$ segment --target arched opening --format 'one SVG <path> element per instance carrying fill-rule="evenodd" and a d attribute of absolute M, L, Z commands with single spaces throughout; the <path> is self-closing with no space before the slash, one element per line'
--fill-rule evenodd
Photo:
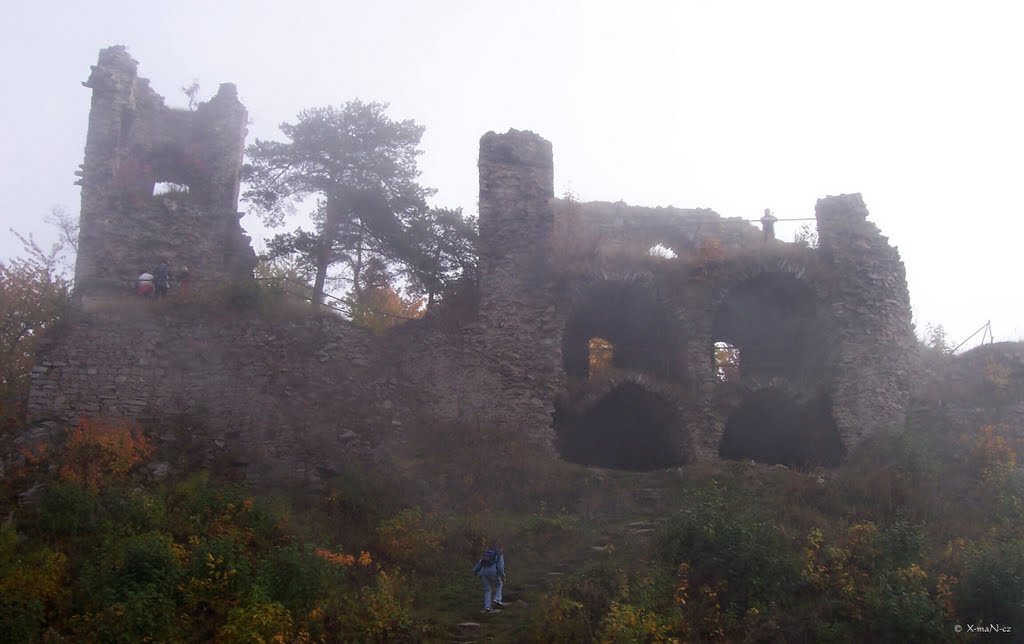
<path fill-rule="evenodd" d="M 716 377 L 719 382 L 739 382 L 741 375 L 741 356 L 738 348 L 726 342 L 713 342 L 714 364 Z"/>
<path fill-rule="evenodd" d="M 672 437 L 680 430 L 674 406 L 663 397 L 634 382 L 625 382 L 616 386 L 593 405 L 580 412 L 560 406 L 556 409 L 554 423 L 561 455 L 567 460 L 578 464 L 620 469 L 643 471 L 674 466 L 682 463 L 684 458 Z"/>
<path fill-rule="evenodd" d="M 730 290 L 717 312 L 714 328 L 715 347 L 725 344 L 737 350 L 742 357 L 741 375 L 764 378 L 781 377 L 807 383 L 821 383 L 826 348 L 815 293 L 807 284 L 787 273 L 765 272 L 738 284 Z"/>
<path fill-rule="evenodd" d="M 598 337 L 593 337 L 588 342 L 588 380 L 610 376 L 612 366 L 614 361 L 614 345 L 606 339 Z"/>
<path fill-rule="evenodd" d="M 591 289 L 575 308 L 570 316 L 563 338 L 563 356 L 565 372 L 570 377 L 584 382 L 591 377 L 592 339 L 597 338 L 612 346 L 613 350 L 604 354 L 610 362 L 610 369 L 636 372 L 667 380 L 680 380 L 685 372 L 683 363 L 685 347 L 680 325 L 664 304 L 642 286 L 617 282 L 605 282 Z"/>
<path fill-rule="evenodd" d="M 831 413 L 831 402 L 825 395 L 810 403 L 801 403 L 781 390 L 767 389 L 751 393 L 729 416 L 719 448 L 719 456 L 724 459 L 745 460 L 750 459 L 763 463 L 802 467 L 839 465 L 843 450 L 838 431 Z"/>
<path fill-rule="evenodd" d="M 672 248 L 662 243 L 658 243 L 650 248 L 648 251 L 648 255 L 658 258 L 665 259 L 675 259 L 678 255 Z"/>
<path fill-rule="evenodd" d="M 163 196 L 186 195 L 189 193 L 189 189 L 188 185 L 171 182 L 158 182 L 154 184 L 153 196 Z"/>

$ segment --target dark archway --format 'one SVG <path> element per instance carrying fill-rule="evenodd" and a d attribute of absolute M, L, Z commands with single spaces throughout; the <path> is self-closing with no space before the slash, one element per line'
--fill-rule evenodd
<path fill-rule="evenodd" d="M 614 346 L 613 369 L 626 370 L 647 374 L 666 380 L 677 381 L 683 379 L 685 346 L 679 323 L 665 305 L 643 286 L 619 282 L 605 282 L 591 288 L 572 311 L 563 338 L 563 358 L 566 375 L 585 381 L 589 374 L 590 340 L 595 337 L 605 339 Z"/>
<path fill-rule="evenodd" d="M 776 389 L 765 389 L 750 394 L 729 417 L 719 449 L 719 456 L 725 459 L 743 460 L 750 459 L 763 463 L 802 467 L 819 465 L 837 466 L 842 458 L 843 450 L 837 427 L 832 416 L 830 398 L 823 396 L 810 403 L 800 402 L 784 392 Z"/>
<path fill-rule="evenodd" d="M 562 407 L 556 409 L 554 420 L 559 450 L 563 458 L 574 463 L 611 468 L 642 471 L 669 467 L 683 463 L 685 459 L 674 438 L 680 427 L 673 404 L 664 397 L 647 389 L 635 382 L 626 382 L 617 385 L 593 405 L 581 412 Z"/>
<path fill-rule="evenodd" d="M 823 343 L 824 334 L 818 310 L 817 296 L 808 284 L 787 273 L 779 272 L 765 272 L 739 283 L 730 290 L 717 311 L 713 333 L 715 343 L 726 343 L 739 350 L 742 359 L 739 370 L 741 377 L 753 376 L 762 378 L 781 377 L 805 383 L 819 383 L 823 381 L 826 348 Z"/>

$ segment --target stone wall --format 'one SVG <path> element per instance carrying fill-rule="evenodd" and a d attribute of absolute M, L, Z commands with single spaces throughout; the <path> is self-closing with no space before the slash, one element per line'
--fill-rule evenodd
<path fill-rule="evenodd" d="M 911 421 L 919 426 L 959 439 L 964 436 L 975 436 L 981 427 L 988 425 L 1002 426 L 1024 441 L 1024 342 L 1001 342 L 979 346 L 958 356 L 943 355 L 934 350 L 921 347 L 922 359 L 921 377 L 914 381 Z"/>
<path fill-rule="evenodd" d="M 535 421 L 535 431 L 523 433 L 540 443 L 537 449 L 550 449 L 550 420 L 538 421 L 538 405 L 531 397 L 517 396 L 486 353 L 477 324 L 456 332 L 427 320 L 414 321 L 378 337 L 334 315 L 289 317 L 211 309 L 201 304 L 164 306 L 128 301 L 116 308 L 77 313 L 54 338 L 43 342 L 33 372 L 28 414 L 33 421 L 71 423 L 83 416 L 126 418 L 168 428 L 156 436 L 166 455 L 186 446 L 200 464 L 227 463 L 249 478 L 294 481 L 315 487 L 347 458 L 385 464 L 411 431 L 428 432 L 439 423 L 460 425 L 470 431 L 477 427 L 526 428 L 525 422 Z"/>
<path fill-rule="evenodd" d="M 848 448 L 881 429 L 902 427 L 905 423 L 911 385 L 919 369 L 905 270 L 898 252 L 867 218 L 868 212 L 859 193 L 820 199 L 816 207 L 820 252 L 834 270 L 837 282 L 831 305 L 833 318 L 838 322 L 837 337 L 840 355 L 833 393 L 834 416 L 844 443 Z"/>
<path fill-rule="evenodd" d="M 678 432 L 687 434 L 677 442 L 692 447 L 679 455 L 681 463 L 694 454 L 698 459 L 715 458 L 729 419 L 748 397 L 767 390 L 809 409 L 828 408 L 846 450 L 877 430 L 905 423 L 910 383 L 916 370 L 916 354 L 904 268 L 897 252 L 869 221 L 859 194 L 823 198 L 818 205 L 820 248 L 809 248 L 776 240 L 765 241 L 762 232 L 745 222 L 720 219 L 709 211 L 651 210 L 604 203 L 588 216 L 588 204 L 560 203 L 558 213 L 580 212 L 581 230 L 600 230 L 595 246 L 614 259 L 591 262 L 584 274 L 571 277 L 569 305 L 562 313 L 561 329 L 582 327 L 574 318 L 598 310 L 584 295 L 611 283 L 660 301 L 662 314 L 672 319 L 675 332 L 662 337 L 628 338 L 621 342 L 646 342 L 684 373 L 676 382 L 662 382 L 653 370 L 617 369 L 617 377 L 630 376 L 640 383 L 651 382 L 653 394 L 671 389 L 677 402 Z M 753 358 L 755 346 L 741 346 L 741 377 L 737 383 L 722 382 L 715 373 L 714 342 L 733 340 L 721 334 L 719 317 L 735 292 L 766 277 L 805 293 L 811 307 L 790 321 L 800 333 L 778 336 L 766 330 L 757 341 L 768 347 L 785 344 L 783 359 L 793 358 L 788 366 L 756 365 L 742 360 L 744 350 Z M 647 312 L 614 309 L 631 306 L 621 297 L 598 318 L 583 326 L 616 345 L 625 320 Z M 755 332 L 766 323 L 767 308 L 743 312 L 740 323 Z M 584 386 L 579 400 L 571 391 L 561 405 L 579 415 L 594 387 Z M 679 258 L 657 261 L 646 256 L 647 248 L 659 242 L 676 250 Z M 680 356 L 672 336 L 685 338 L 685 349 Z M 765 291 L 766 306 L 785 295 Z M 716 251 L 710 254 L 700 248 L 713 240 Z"/>
<path fill-rule="evenodd" d="M 177 443 L 192 442 L 206 465 L 217 459 L 239 466 L 250 477 L 269 474 L 275 479 L 315 483 L 348 455 L 375 461 L 376 449 L 402 438 L 403 425 L 416 418 L 415 399 L 409 400 L 400 384 L 402 373 L 380 360 L 377 340 L 366 331 L 331 316 L 291 320 L 209 310 L 199 305 L 162 308 L 128 303 L 115 311 L 78 313 L 54 340 L 44 344 L 37 357 L 28 411 L 31 419 L 71 422 L 83 416 L 119 417 L 173 426 L 158 438 L 171 453 Z M 189 437 L 178 434 L 178 429 L 188 429 Z"/>
<path fill-rule="evenodd" d="M 256 258 L 239 224 L 237 202 L 247 117 L 233 84 L 223 84 L 215 96 L 192 111 L 168 108 L 146 79 L 138 77 L 137 64 L 121 46 L 102 50 L 85 86 L 93 91 L 84 161 L 81 172 L 82 200 L 75 294 L 84 301 L 113 292 L 124 292 L 142 271 L 152 272 L 161 260 L 167 260 L 175 274 L 187 266 L 195 285 L 220 284 L 251 277 Z M 165 182 L 187 187 L 187 191 L 154 196 L 154 185 Z"/>
<path fill-rule="evenodd" d="M 790 401 L 830 410 L 847 449 L 875 431 L 903 423 L 917 362 L 904 269 L 897 252 L 870 222 L 859 194 L 823 198 L 816 207 L 820 250 L 765 239 L 758 227 L 702 209 L 687 210 L 554 200 L 552 144 L 530 132 L 485 133 L 480 142 L 479 315 L 455 328 L 423 319 L 375 337 L 334 316 L 280 319 L 186 304 L 104 300 L 101 296 L 166 258 L 176 270 L 186 265 L 200 285 L 250 279 L 254 254 L 238 224 L 237 204 L 246 115 L 231 84 L 193 112 L 170 109 L 137 73 L 137 65 L 121 47 L 104 50 L 88 82 L 93 100 L 82 182 L 83 194 L 77 285 L 84 306 L 41 351 L 33 375 L 30 417 L 66 421 L 91 413 L 152 420 L 191 418 L 203 426 L 188 436 L 169 434 L 164 442 L 191 440 L 205 459 L 222 458 L 252 476 L 272 475 L 316 484 L 346 454 L 374 460 L 414 431 L 429 431 L 435 423 L 496 427 L 549 451 L 559 442 L 552 418 L 558 404 L 579 416 L 614 393 L 614 381 L 645 389 L 663 404 L 678 462 L 715 458 L 730 416 L 750 396 L 770 389 Z M 729 297 L 766 274 L 809 291 L 813 310 L 798 321 L 810 340 L 796 348 L 814 357 L 775 372 L 763 364 L 731 384 L 718 379 L 713 358 L 719 314 Z M 568 332 L 603 334 L 602 325 L 638 346 L 621 346 L 625 366 L 608 382 L 579 383 L 579 346 L 565 352 L 577 373 L 568 375 L 562 353 Z M 153 197 L 153 184 L 162 180 L 188 186 L 188 192 Z M 646 254 L 657 243 L 676 251 L 678 258 L 662 260 Z M 608 292 L 628 294 L 595 305 L 592 299 Z M 638 316 L 659 320 L 649 327 L 629 324 Z M 759 310 L 745 316 L 756 327 Z M 624 426 L 621 441 L 634 439 Z"/>
<path fill-rule="evenodd" d="M 726 248 L 741 248 L 760 244 L 764 237 L 760 229 L 741 218 L 723 218 L 711 209 L 683 209 L 671 207 L 645 207 L 628 205 L 623 202 L 572 202 L 558 199 L 555 206 L 557 216 L 566 217 L 572 209 L 578 209 L 579 235 L 592 238 L 602 253 L 613 254 L 644 255 L 655 245 L 664 245 L 682 258 L 697 253 L 705 241 L 712 239 Z"/>

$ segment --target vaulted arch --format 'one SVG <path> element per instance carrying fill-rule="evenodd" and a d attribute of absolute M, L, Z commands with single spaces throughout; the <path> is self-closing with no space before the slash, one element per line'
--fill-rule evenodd
<path fill-rule="evenodd" d="M 821 382 L 828 348 L 822 344 L 823 333 L 821 308 L 817 294 L 806 282 L 787 272 L 762 272 L 737 283 L 729 289 L 717 310 L 713 330 L 714 342 L 728 345 L 738 351 L 740 376 L 763 378 L 782 377 L 795 382 L 813 383 Z"/>
<path fill-rule="evenodd" d="M 802 399 L 782 389 L 766 388 L 750 393 L 729 415 L 719 448 L 720 458 L 743 460 L 749 459 L 764 463 L 803 467 L 819 465 L 834 466 L 839 464 L 843 451 L 841 440 L 832 413 L 830 399 L 825 395 L 809 400 Z"/>
<path fill-rule="evenodd" d="M 675 401 L 670 395 L 645 386 L 641 381 L 627 380 L 612 383 L 606 391 L 590 400 L 579 409 L 562 406 L 556 412 L 554 421 L 560 453 L 565 460 L 585 465 L 641 471 L 669 467 L 683 463 L 688 458 Z"/>
<path fill-rule="evenodd" d="M 611 369 L 647 374 L 657 378 L 672 381 L 681 380 L 685 373 L 684 354 L 685 346 L 682 326 L 667 304 L 642 283 L 623 281 L 603 281 L 589 286 L 581 293 L 572 309 L 563 335 L 562 352 L 565 371 L 568 376 L 585 380 L 590 374 L 592 339 L 598 338 L 610 344 L 614 349 L 611 359 Z"/>

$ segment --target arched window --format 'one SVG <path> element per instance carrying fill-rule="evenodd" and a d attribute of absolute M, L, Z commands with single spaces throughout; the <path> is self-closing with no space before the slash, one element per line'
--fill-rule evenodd
<path fill-rule="evenodd" d="M 684 373 L 685 342 L 680 324 L 661 301 L 643 286 L 618 282 L 605 282 L 591 288 L 575 307 L 570 315 L 563 337 L 563 360 L 566 374 L 581 381 L 590 379 L 594 374 L 592 367 L 603 367 L 603 360 L 617 371 L 629 371 L 667 380 L 680 380 Z"/>
<path fill-rule="evenodd" d="M 739 283 L 729 291 L 716 314 L 713 335 L 716 342 L 714 356 L 716 372 L 721 374 L 719 360 L 728 360 L 732 351 L 742 356 L 742 375 L 763 378 L 781 377 L 814 385 L 822 381 L 822 369 L 829 349 L 818 312 L 818 304 L 815 293 L 808 284 L 787 273 L 765 272 Z"/>
<path fill-rule="evenodd" d="M 739 349 L 733 345 L 723 341 L 719 341 L 713 343 L 714 360 L 714 364 L 716 379 L 720 382 L 739 382 L 741 375 L 741 358 Z"/>
<path fill-rule="evenodd" d="M 611 371 L 614 361 L 614 345 L 609 341 L 603 338 L 597 337 L 593 337 L 588 342 L 588 379 L 592 380 L 594 379 L 608 376 Z"/>
<path fill-rule="evenodd" d="M 677 258 L 677 253 L 670 247 L 661 243 L 658 243 L 650 248 L 647 253 L 651 256 L 666 259 L 673 259 Z"/>
<path fill-rule="evenodd" d="M 186 195 L 189 193 L 189 189 L 188 185 L 171 182 L 158 182 L 154 184 L 153 196 L 180 195 Z"/>

